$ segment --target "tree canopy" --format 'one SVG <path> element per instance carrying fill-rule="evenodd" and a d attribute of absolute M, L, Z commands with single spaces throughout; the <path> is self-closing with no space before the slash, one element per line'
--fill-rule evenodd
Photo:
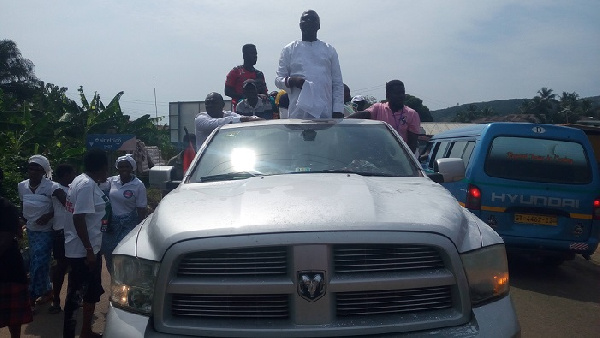
<path fill-rule="evenodd" d="M 564 92 L 559 96 L 554 93 L 552 89 L 543 86 L 532 99 L 524 101 L 519 108 L 519 110 L 510 115 L 504 116 L 504 120 L 515 120 L 541 123 L 558 124 L 574 123 L 584 117 L 599 117 L 598 112 L 594 110 L 592 103 L 585 99 L 580 99 L 578 94 L 574 92 L 572 93 Z M 502 121 L 502 117 L 496 115 L 494 111 L 489 107 L 482 108 L 474 104 L 470 104 L 466 110 L 460 111 L 452 121 L 467 123 L 471 122 Z"/>
<path fill-rule="evenodd" d="M 25 178 L 25 168 L 28 158 L 34 154 L 43 154 L 50 160 L 53 166 L 63 163 L 69 163 L 81 170 L 82 158 L 86 150 L 85 142 L 88 134 L 133 134 L 148 145 L 157 145 L 163 150 L 166 158 L 174 155 L 175 150 L 169 140 L 168 129 L 158 127 L 158 120 L 147 115 L 133 120 L 121 110 L 119 101 L 124 92 L 117 93 L 106 106 L 101 99 L 100 94 L 96 93 L 88 100 L 82 87 L 78 88 L 80 104 L 66 96 L 67 89 L 50 83 L 46 84 L 36 78 L 33 63 L 22 57 L 14 42 L 3 39 L 0 43 L 0 166 L 3 170 L 5 177 L 1 194 L 18 203 L 17 192 L 17 183 Z"/>

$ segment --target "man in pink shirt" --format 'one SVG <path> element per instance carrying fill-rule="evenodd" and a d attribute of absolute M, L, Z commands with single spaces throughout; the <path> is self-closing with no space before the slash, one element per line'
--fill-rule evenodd
<path fill-rule="evenodd" d="M 420 132 L 420 118 L 418 113 L 409 107 L 404 105 L 405 93 L 405 88 L 403 82 L 399 80 L 392 80 L 386 83 L 386 96 L 387 102 L 383 103 L 376 103 L 364 111 L 360 111 L 349 116 L 349 118 L 361 118 L 378 120 L 386 122 L 394 128 L 408 145 L 413 153 L 416 151 L 418 144 L 418 136 Z"/>

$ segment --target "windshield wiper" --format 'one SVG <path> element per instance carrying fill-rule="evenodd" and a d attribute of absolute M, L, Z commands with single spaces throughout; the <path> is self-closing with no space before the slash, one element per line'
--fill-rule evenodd
<path fill-rule="evenodd" d="M 295 174 L 320 173 L 341 173 L 354 174 L 362 176 L 373 176 L 390 177 L 394 177 L 398 175 L 396 175 L 387 173 L 377 172 L 356 171 L 345 169 L 329 169 L 325 170 L 305 171 L 291 172 L 291 174 Z"/>
<path fill-rule="evenodd" d="M 223 180 L 235 180 L 244 179 L 252 177 L 260 176 L 263 174 L 257 171 L 256 171 L 241 171 L 237 172 L 233 172 L 222 174 L 207 176 L 200 178 L 200 182 L 225 181 Z"/>

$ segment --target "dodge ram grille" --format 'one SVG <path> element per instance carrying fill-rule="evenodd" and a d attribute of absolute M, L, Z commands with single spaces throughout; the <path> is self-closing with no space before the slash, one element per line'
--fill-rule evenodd
<path fill-rule="evenodd" d="M 161 332 L 183 335 L 242 337 L 256 336 L 269 337 L 304 337 L 349 336 L 377 332 L 382 333 L 414 331 L 465 324 L 470 318 L 469 289 L 455 245 L 444 236 L 428 233 L 390 232 L 299 232 L 295 233 L 251 235 L 191 240 L 176 244 L 167 252 L 162 262 L 156 289 L 155 303 L 153 307 L 155 328 Z"/>
<path fill-rule="evenodd" d="M 288 318 L 288 313 L 289 303 L 287 295 L 192 295 L 182 294 L 173 296 L 172 307 L 173 314 L 177 316 L 224 318 Z"/>
<path fill-rule="evenodd" d="M 334 247 L 334 251 L 335 269 L 336 273 L 379 272 L 394 272 L 414 270 L 443 268 L 444 265 L 438 251 L 433 248 L 428 246 L 402 245 L 339 245 Z"/>
<path fill-rule="evenodd" d="M 270 276 L 281 275 L 285 275 L 287 262 L 286 257 L 287 252 L 285 247 L 265 247 L 261 248 L 239 249 L 210 251 L 206 252 L 199 252 L 186 255 L 179 265 L 178 274 L 179 277 L 224 277 L 256 275 Z"/>
<path fill-rule="evenodd" d="M 337 300 L 337 304 L 336 308 L 338 316 L 352 316 L 369 315 L 390 314 L 408 312 L 415 312 L 450 308 L 452 304 L 451 291 L 449 287 L 443 287 L 411 289 L 406 290 L 351 292 L 338 293 L 336 296 Z"/>

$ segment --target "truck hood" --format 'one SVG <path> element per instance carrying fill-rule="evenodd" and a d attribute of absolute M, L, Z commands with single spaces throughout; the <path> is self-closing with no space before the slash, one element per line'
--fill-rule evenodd
<path fill-rule="evenodd" d="M 235 236 L 249 234 L 315 231 L 392 231 L 435 232 L 450 238 L 461 252 L 478 248 L 486 241 L 482 238 L 481 223 L 477 218 L 459 205 L 446 189 L 424 177 L 368 177 L 352 174 L 324 174 L 312 173 L 266 176 L 230 181 L 182 184 L 163 199 L 153 214 L 138 227 L 136 255 L 159 260 L 170 246 L 177 242 L 197 238 Z M 491 242 L 500 242 L 499 236 L 495 236 Z"/>

